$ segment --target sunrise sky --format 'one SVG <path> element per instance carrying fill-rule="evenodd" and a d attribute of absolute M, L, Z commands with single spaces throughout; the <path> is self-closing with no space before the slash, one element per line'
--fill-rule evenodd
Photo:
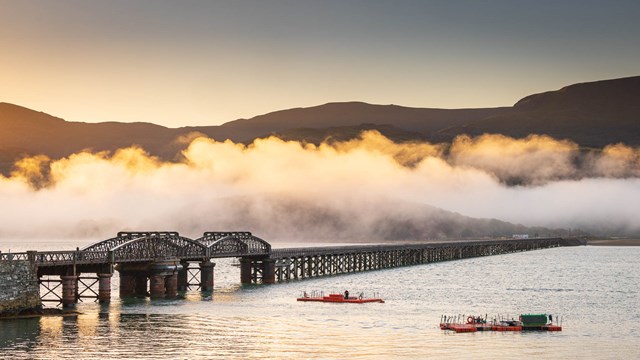
<path fill-rule="evenodd" d="M 507 106 L 532 93 L 556 89 L 574 83 L 640 74 L 640 1 L 512 1 L 356 1 L 264 1 L 56 1 L 0 0 L 0 100 L 56 115 L 70 121 L 148 121 L 171 127 L 190 125 L 212 125 L 286 108 L 311 106 L 334 101 L 363 101 L 372 103 L 445 108 Z"/>

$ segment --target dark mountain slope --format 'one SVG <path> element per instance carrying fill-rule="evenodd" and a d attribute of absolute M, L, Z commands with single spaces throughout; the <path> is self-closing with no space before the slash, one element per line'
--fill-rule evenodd
<path fill-rule="evenodd" d="M 463 126 L 455 126 L 439 131 L 443 138 L 450 139 L 460 134 L 479 135 L 485 133 L 498 133 L 516 137 L 523 137 L 533 133 L 546 134 L 559 139 L 570 139 L 584 146 L 600 147 L 613 143 L 623 142 L 630 145 L 640 145 L 640 76 L 571 85 L 558 90 L 528 96 L 517 102 L 510 111 L 490 116 L 484 119 L 473 121 Z"/>
<path fill-rule="evenodd" d="M 358 102 L 331 103 L 313 107 L 282 110 L 248 119 L 232 121 L 219 126 L 187 127 L 172 129 L 148 123 L 93 123 L 67 122 L 59 118 L 12 104 L 0 103 L 0 172 L 6 173 L 15 159 L 25 154 L 44 154 L 56 159 L 84 149 L 96 151 L 109 150 L 135 145 L 141 146 L 147 151 L 166 160 L 173 160 L 184 145 L 174 142 L 178 137 L 195 131 L 218 140 L 231 139 L 235 141 L 249 142 L 255 138 L 275 134 L 289 140 L 303 140 L 317 143 L 328 137 L 343 140 L 356 137 L 360 129 L 376 129 L 395 141 L 424 140 L 435 142 L 451 141 L 454 137 L 462 134 L 477 135 L 485 133 L 498 133 L 513 137 L 524 137 L 530 134 L 545 134 L 561 139 L 570 139 L 583 146 L 602 147 L 608 144 L 621 142 L 631 145 L 640 145 L 640 76 L 618 79 L 576 84 L 558 90 L 527 96 L 510 108 L 466 109 L 431 109 L 411 108 L 392 105 L 374 105 Z"/>
<path fill-rule="evenodd" d="M 396 140 L 428 139 L 427 135 L 447 126 L 460 124 L 504 111 L 504 109 L 470 109 L 454 110 L 409 108 L 391 105 L 374 105 L 357 103 L 332 103 L 314 107 L 278 111 L 246 120 L 236 120 L 220 126 L 188 127 L 172 129 L 148 123 L 120 123 L 114 122 L 96 123 L 68 122 L 53 116 L 8 103 L 0 103 L 0 172 L 7 173 L 15 159 L 25 155 L 43 154 L 53 158 L 60 158 L 85 149 L 94 151 L 113 150 L 134 145 L 140 146 L 150 153 L 166 160 L 173 160 L 185 145 L 174 142 L 178 137 L 196 131 L 218 140 L 231 139 L 235 141 L 249 142 L 258 137 L 275 134 L 291 140 L 304 140 L 319 142 L 328 136 L 344 140 L 358 136 L 360 128 L 376 129 Z"/>
<path fill-rule="evenodd" d="M 445 127 L 460 125 L 506 112 L 509 108 L 465 109 L 440 109 L 412 108 L 393 105 L 375 105 L 359 102 L 344 102 L 342 103 L 330 103 L 314 107 L 289 109 L 270 113 L 249 119 L 243 119 L 229 122 L 217 127 L 195 127 L 189 129 L 201 132 L 213 137 L 222 137 L 229 138 L 239 141 L 247 141 L 274 132 L 283 132 L 288 130 L 304 128 L 311 129 L 322 129 L 332 127 L 349 127 L 363 124 L 390 125 L 409 131 L 417 132 L 427 135 L 435 132 Z"/>
<path fill-rule="evenodd" d="M 19 106 L 0 102 L 0 153 L 6 153 L 43 154 L 53 158 L 60 158 L 85 149 L 96 151 L 113 150 L 133 145 L 138 145 L 157 155 L 166 156 L 171 152 L 172 144 L 176 136 L 176 130 L 148 123 L 120 123 L 116 122 L 94 123 L 68 122 L 42 112 L 38 112 Z"/>

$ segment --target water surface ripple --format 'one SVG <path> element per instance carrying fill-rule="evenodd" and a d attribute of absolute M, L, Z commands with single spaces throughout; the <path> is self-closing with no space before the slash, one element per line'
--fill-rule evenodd
<path fill-rule="evenodd" d="M 230 260 L 219 260 L 216 269 L 216 286 L 213 297 L 194 291 L 184 294 L 184 299 L 163 301 L 135 300 L 124 302 L 117 298 L 117 275 L 114 279 L 114 301 L 107 307 L 92 303 L 79 304 L 80 315 L 72 317 L 11 320 L 0 322 L 0 353 L 4 359 L 141 359 L 160 358 L 183 359 L 260 359 L 267 358 L 342 359 L 346 358 L 367 359 L 465 358 L 484 359 L 530 357 L 577 359 L 640 358 L 640 318 L 639 314 L 640 248 L 606 247 L 570 247 L 462 260 L 292 282 L 269 286 L 240 286 L 238 269 L 230 265 Z M 562 317 L 563 332 L 494 333 L 452 334 L 438 329 L 440 314 L 498 314 L 515 318 L 519 313 L 551 313 Z M 345 291 L 379 293 L 387 300 L 384 304 L 344 304 L 298 303 L 294 299 L 305 290 Z"/>

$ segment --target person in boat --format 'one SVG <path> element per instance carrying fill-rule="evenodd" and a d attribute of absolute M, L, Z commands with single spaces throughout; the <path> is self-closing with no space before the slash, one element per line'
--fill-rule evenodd
<path fill-rule="evenodd" d="M 552 314 L 549 314 L 549 321 L 552 325 L 553 321 L 553 317 Z"/>
<path fill-rule="evenodd" d="M 347 290 L 345 290 L 344 294 L 344 298 L 347 299 L 349 299 L 349 291 Z"/>

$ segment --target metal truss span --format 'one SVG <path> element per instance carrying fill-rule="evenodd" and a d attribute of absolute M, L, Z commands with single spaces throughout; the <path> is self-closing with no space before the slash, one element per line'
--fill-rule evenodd
<path fill-rule="evenodd" d="M 250 232 L 205 232 L 203 236 L 194 240 L 208 247 L 208 256 L 212 258 L 229 257 L 264 257 L 269 256 L 271 249 L 271 245 L 267 242 L 255 236 Z"/>

